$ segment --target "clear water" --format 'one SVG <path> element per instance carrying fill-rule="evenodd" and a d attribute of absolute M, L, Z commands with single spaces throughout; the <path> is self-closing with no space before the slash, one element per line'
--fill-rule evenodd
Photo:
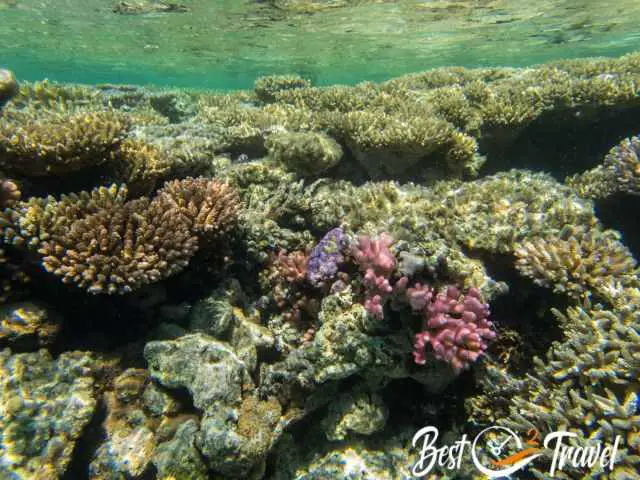
<path fill-rule="evenodd" d="M 169 85 L 199 88 L 247 88 L 260 75 L 296 72 L 320 84 L 351 83 L 366 80 L 381 80 L 402 74 L 446 65 L 475 66 L 524 66 L 561 58 L 592 56 L 617 56 L 640 47 L 640 2 L 633 0 L 610 2 L 594 0 L 482 0 L 316 1 L 182 0 L 189 10 L 185 13 L 152 13 L 140 15 L 123 15 L 112 12 L 115 1 L 93 0 L 0 0 L 0 63 L 10 66 L 20 78 L 96 83 L 106 82 Z"/>

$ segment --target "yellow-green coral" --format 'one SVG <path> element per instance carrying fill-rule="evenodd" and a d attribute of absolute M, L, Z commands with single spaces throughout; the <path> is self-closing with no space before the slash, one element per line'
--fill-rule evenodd
<path fill-rule="evenodd" d="M 319 174 L 337 165 L 342 158 L 343 152 L 341 146 L 334 140 L 323 133 L 315 132 L 282 132 L 270 135 L 266 141 L 266 147 L 270 158 L 283 165 L 287 168 L 303 176 Z"/>
<path fill-rule="evenodd" d="M 605 157 L 602 165 L 582 174 L 576 175 L 568 178 L 566 182 L 582 196 L 588 198 L 604 198 L 617 192 L 623 192 L 631 194 L 640 195 L 640 137 L 636 136 L 625 139 L 611 149 Z"/>
<path fill-rule="evenodd" d="M 523 275 L 533 278 L 537 284 L 552 288 L 557 292 L 565 293 L 578 299 L 590 291 L 608 299 L 622 288 L 637 285 L 637 263 L 629 251 L 621 242 L 619 233 L 611 230 L 589 229 L 568 226 L 564 228 L 555 236 L 540 237 L 527 240 L 517 246 L 514 252 L 517 258 L 516 267 Z"/>
<path fill-rule="evenodd" d="M 36 115 L 33 111 L 14 111 L 7 115 L 6 121 L 0 122 L 0 165 L 10 171 L 29 176 L 57 175 L 77 171 L 101 164 L 113 159 L 131 125 L 127 116 L 119 112 L 108 111 L 85 111 L 70 113 L 56 111 L 40 112 Z"/>
<path fill-rule="evenodd" d="M 260 77 L 255 82 L 254 90 L 258 98 L 263 101 L 268 102 L 273 101 L 276 93 L 280 91 L 299 88 L 310 87 L 311 82 L 297 75 L 276 75 L 272 76 Z"/>
<path fill-rule="evenodd" d="M 573 478 L 578 473 L 582 478 L 619 479 L 634 478 L 640 463 L 639 447 L 640 416 L 638 412 L 638 399 L 640 367 L 640 312 L 637 302 L 634 310 L 626 313 L 594 307 L 587 303 L 584 307 L 571 307 L 565 314 L 555 311 L 567 339 L 553 345 L 544 361 L 536 359 L 534 373 L 523 380 L 509 380 L 516 385 L 511 414 L 500 423 L 524 432 L 534 427 L 543 435 L 556 431 L 564 430 L 577 434 L 577 438 L 565 440 L 569 445 L 584 446 L 590 441 L 601 441 L 612 445 L 616 435 L 621 435 L 622 440 L 619 446 L 615 465 L 611 472 L 601 470 L 597 464 L 591 469 L 587 467 L 576 471 L 558 472 L 558 478 Z M 543 465 L 536 463 L 536 478 L 546 478 Z M 546 461 L 550 460 L 547 450 Z"/>

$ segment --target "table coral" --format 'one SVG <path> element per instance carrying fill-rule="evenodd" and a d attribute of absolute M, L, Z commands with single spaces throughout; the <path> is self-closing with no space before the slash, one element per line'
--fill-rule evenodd
<path fill-rule="evenodd" d="M 24 110 L 10 112 L 0 126 L 0 165 L 7 169 L 26 176 L 43 176 L 55 174 L 64 174 L 88 168 L 113 160 L 130 127 L 130 119 L 126 114 L 114 110 L 65 112 L 66 111 L 38 111 Z"/>

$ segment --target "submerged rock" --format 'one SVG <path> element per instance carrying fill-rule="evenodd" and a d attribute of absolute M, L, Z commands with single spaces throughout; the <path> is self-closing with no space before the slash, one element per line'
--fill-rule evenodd
<path fill-rule="evenodd" d="M 84 352 L 73 352 L 63 353 L 55 361 L 45 349 L 35 353 L 12 354 L 10 350 L 0 351 L 0 478 L 37 478 L 41 479 L 60 478 L 67 468 L 76 444 L 84 429 L 91 419 L 96 405 L 93 388 L 92 368 L 93 358 Z"/>
<path fill-rule="evenodd" d="M 231 346 L 202 333 L 186 335 L 175 340 L 150 342 L 146 345 L 144 354 L 149 364 L 151 377 L 167 388 L 186 388 L 192 396 L 195 407 L 202 412 L 202 419 L 197 434 L 191 426 L 188 431 L 180 431 L 175 441 L 188 448 L 185 438 L 193 437 L 195 447 L 205 460 L 207 468 L 228 478 L 260 478 L 264 469 L 266 455 L 281 432 L 281 408 L 279 403 L 274 399 L 260 400 L 252 394 L 254 386 L 247 367 L 236 354 Z M 173 474 L 174 469 L 167 447 L 163 447 L 156 458 L 160 469 L 165 469 Z"/>
<path fill-rule="evenodd" d="M 47 308 L 39 304 L 31 302 L 21 302 L 0 307 L 0 347 L 9 346 L 23 350 L 33 350 L 51 345 L 55 340 L 61 327 L 60 319 Z"/>

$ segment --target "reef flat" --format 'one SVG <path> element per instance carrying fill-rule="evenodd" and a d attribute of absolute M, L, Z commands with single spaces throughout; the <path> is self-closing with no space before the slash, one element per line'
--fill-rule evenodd
<path fill-rule="evenodd" d="M 635 479 L 639 464 L 640 280 L 636 257 L 640 242 L 636 222 L 640 184 L 640 53 L 618 58 L 563 61 L 527 68 L 441 68 L 377 83 L 321 87 L 298 75 L 261 77 L 250 90 L 223 93 L 145 88 L 132 85 L 79 85 L 20 81 L 8 70 L 0 71 L 0 290 L 0 476 L 10 478 L 149 478 L 170 479 L 409 478 L 419 453 L 410 443 L 415 431 L 432 424 L 451 438 L 499 424 L 520 433 L 570 431 L 574 447 L 622 437 L 614 468 L 584 467 L 559 473 L 560 478 Z M 527 478 L 546 478 L 552 458 L 545 454 L 526 470 Z M 468 463 L 455 473 L 433 470 L 433 478 L 484 478 Z"/>

